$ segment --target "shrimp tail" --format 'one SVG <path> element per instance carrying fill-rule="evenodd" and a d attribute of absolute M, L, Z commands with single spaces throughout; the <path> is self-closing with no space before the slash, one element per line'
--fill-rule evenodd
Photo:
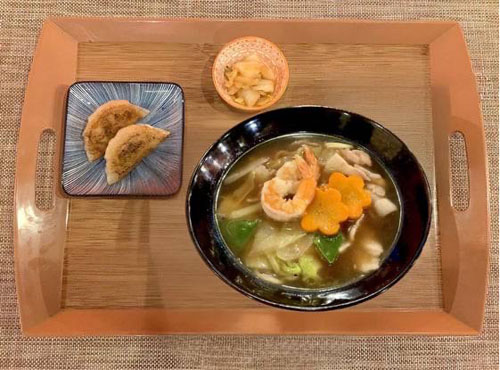
<path fill-rule="evenodd" d="M 306 179 L 307 178 L 311 178 L 318 179 L 319 175 L 319 167 L 317 159 L 312 150 L 308 146 L 304 145 L 304 157 L 297 156 L 296 159 L 297 166 L 301 174 L 302 178 Z"/>

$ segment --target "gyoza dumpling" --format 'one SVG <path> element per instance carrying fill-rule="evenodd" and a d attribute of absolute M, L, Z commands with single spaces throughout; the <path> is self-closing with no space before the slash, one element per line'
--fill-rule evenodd
<path fill-rule="evenodd" d="M 100 106 L 89 117 L 85 128 L 83 134 L 85 150 L 89 161 L 93 161 L 103 156 L 106 150 L 108 143 L 116 134 L 122 128 L 134 124 L 139 120 L 146 116 L 149 112 L 148 110 L 132 104 L 126 100 L 112 100 Z"/>
<path fill-rule="evenodd" d="M 169 131 L 164 130 L 147 125 L 140 124 L 128 126 L 119 130 L 115 137 L 110 140 L 105 153 L 107 181 L 109 185 L 116 183 L 124 177 L 145 157 L 149 154 L 162 142 L 170 135 Z"/>

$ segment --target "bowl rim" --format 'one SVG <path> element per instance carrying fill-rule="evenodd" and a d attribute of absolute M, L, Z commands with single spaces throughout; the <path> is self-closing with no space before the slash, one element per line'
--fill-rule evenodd
<path fill-rule="evenodd" d="M 189 182 L 186 197 L 185 212 L 190 236 L 200 257 L 213 273 L 229 286 L 247 297 L 270 306 L 294 311 L 309 312 L 319 312 L 340 309 L 356 305 L 378 296 L 393 286 L 405 276 L 419 257 L 428 238 L 433 217 L 433 206 L 431 196 L 431 188 L 426 174 L 422 166 L 414 154 L 402 140 L 394 133 L 379 123 L 365 116 L 342 109 L 321 105 L 299 105 L 280 108 L 255 115 L 240 122 L 223 133 L 202 155 L 199 162 L 193 171 Z M 393 279 L 383 286 L 361 297 L 341 303 L 332 303 L 321 306 L 301 306 L 279 302 L 261 296 L 239 286 L 220 271 L 205 254 L 195 235 L 194 226 L 190 217 L 191 211 L 190 201 L 193 191 L 194 180 L 204 162 L 203 159 L 225 138 L 235 129 L 243 126 L 260 115 L 283 110 L 293 110 L 302 108 L 315 108 L 326 109 L 355 116 L 367 121 L 384 132 L 394 137 L 402 144 L 421 172 L 425 191 L 428 210 L 428 215 L 419 244 L 408 263 L 401 269 Z M 236 157 L 230 164 L 233 164 L 257 145 L 255 145 Z M 290 291 L 294 287 L 287 287 L 283 290 L 283 285 L 272 284 L 281 287 L 280 291 Z M 402 234 L 403 225 L 401 225 L 395 244 Z M 321 291 L 333 291 L 340 288 L 327 288 Z M 316 289 L 311 289 L 310 293 L 322 293 Z M 354 283 L 355 284 L 363 280 L 371 274 L 367 275 Z M 306 129 L 303 133 L 309 133 Z M 399 185 L 395 181 L 395 187 Z M 266 142 L 272 138 L 262 141 Z"/>
<path fill-rule="evenodd" d="M 212 82 L 220 98 L 226 103 L 232 107 L 239 110 L 249 112 L 257 112 L 268 108 L 278 102 L 287 90 L 289 79 L 289 67 L 287 58 L 282 51 L 276 44 L 269 40 L 258 36 L 243 36 L 234 39 L 224 44 L 215 57 L 212 66 L 211 72 L 212 78 Z M 222 52 L 234 44 L 242 40 L 259 40 L 268 44 L 279 53 L 284 61 L 284 70 L 283 87 L 269 102 L 264 105 L 256 107 L 248 107 L 241 105 L 226 97 L 225 93 L 216 81 L 216 74 L 215 69 Z"/>

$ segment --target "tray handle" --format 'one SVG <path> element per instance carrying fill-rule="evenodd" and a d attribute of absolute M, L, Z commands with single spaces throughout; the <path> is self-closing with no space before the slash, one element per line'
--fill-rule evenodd
<path fill-rule="evenodd" d="M 487 287 L 489 243 L 489 224 L 487 187 L 488 183 L 485 142 L 479 97 L 465 41 L 460 26 L 457 24 L 430 45 L 432 93 L 433 97 L 433 112 L 437 194 L 438 202 L 441 255 L 442 261 L 443 294 L 445 310 L 479 332 L 482 326 Z M 457 210 L 452 206 L 450 136 L 457 131 L 462 134 L 465 142 L 469 183 L 469 204 L 466 210 Z"/>
<path fill-rule="evenodd" d="M 22 327 L 25 330 L 45 320 L 60 310 L 62 279 L 63 253 L 68 202 L 57 190 L 58 166 L 53 166 L 54 176 L 53 190 L 54 207 L 49 210 L 41 210 L 36 207 L 35 192 L 37 149 L 41 135 L 46 130 L 52 130 L 56 136 L 56 153 L 53 163 L 59 163 L 60 159 L 61 138 L 59 134 L 63 125 L 64 99 L 68 86 L 76 80 L 76 62 L 77 42 L 51 21 L 47 21 L 43 26 L 28 79 L 20 126 L 16 167 L 14 221 L 14 242 L 17 289 Z"/>

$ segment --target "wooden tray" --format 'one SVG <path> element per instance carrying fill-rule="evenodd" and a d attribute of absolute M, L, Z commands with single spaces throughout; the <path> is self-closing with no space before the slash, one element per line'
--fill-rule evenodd
<path fill-rule="evenodd" d="M 33 61 L 26 94 L 19 137 L 15 197 L 15 245 L 17 286 L 23 332 L 28 335 L 81 335 L 183 333 L 293 334 L 477 334 L 481 329 L 487 285 L 488 240 L 487 178 L 484 137 L 477 91 L 464 39 L 456 22 L 275 21 L 242 21 L 55 18 L 45 21 Z M 189 238 L 184 211 L 187 183 L 196 164 L 209 145 L 230 127 L 250 116 L 230 109 L 218 98 L 209 75 L 213 60 L 222 43 L 243 35 L 258 35 L 278 43 L 290 63 L 290 85 L 277 107 L 304 104 L 328 105 L 356 112 L 379 121 L 403 139 L 423 164 L 435 196 L 433 226 L 424 251 L 411 271 L 395 286 L 373 300 L 345 310 L 317 313 L 300 313 L 271 308 L 244 297 L 221 282 L 202 262 Z M 179 83 L 185 91 L 186 117 L 182 187 L 178 194 L 166 200 L 138 200 L 66 199 L 60 191 L 59 163 L 65 96 L 69 85 L 80 80 L 167 81 Z M 467 153 L 470 197 L 468 209 L 459 212 L 451 206 L 450 135 L 457 131 L 463 134 Z M 54 167 L 44 169 L 53 176 L 48 195 L 54 199 L 50 210 L 37 209 L 35 198 L 37 147 L 42 134 L 50 129 L 56 136 Z"/>

